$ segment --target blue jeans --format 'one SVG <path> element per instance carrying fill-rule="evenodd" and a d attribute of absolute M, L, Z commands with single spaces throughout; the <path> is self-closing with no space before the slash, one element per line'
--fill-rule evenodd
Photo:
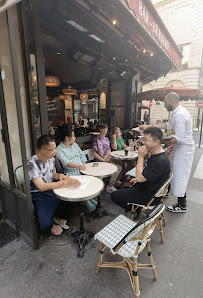
<path fill-rule="evenodd" d="M 32 192 L 32 201 L 38 217 L 40 225 L 40 229 L 43 231 L 50 230 L 53 225 L 53 217 L 56 209 L 60 201 L 54 194 L 52 190 L 48 191 L 42 192 Z"/>

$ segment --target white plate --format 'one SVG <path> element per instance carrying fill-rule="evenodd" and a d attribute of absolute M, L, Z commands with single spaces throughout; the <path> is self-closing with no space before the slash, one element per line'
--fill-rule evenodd
<path fill-rule="evenodd" d="M 139 127 L 135 127 L 137 128 L 132 128 L 131 130 L 139 132 L 141 132 L 141 131 Z"/>
<path fill-rule="evenodd" d="M 171 136 L 163 136 L 163 140 L 168 140 L 173 138 L 173 135 L 169 135 Z"/>

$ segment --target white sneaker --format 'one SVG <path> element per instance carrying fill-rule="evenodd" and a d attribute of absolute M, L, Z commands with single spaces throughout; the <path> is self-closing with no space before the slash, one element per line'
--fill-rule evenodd
<path fill-rule="evenodd" d="M 112 192 L 117 191 L 117 189 L 113 186 L 109 187 L 111 186 L 107 186 L 106 189 L 107 192 L 110 193 L 114 193 Z"/>
<path fill-rule="evenodd" d="M 61 235 L 63 231 L 63 229 L 58 225 L 53 224 L 52 228 L 51 229 L 51 233 L 54 235 Z"/>
<path fill-rule="evenodd" d="M 54 223 L 67 230 L 68 228 L 69 230 L 69 226 L 67 224 L 67 220 L 63 219 L 61 219 L 58 217 L 53 217 L 53 219 Z"/>

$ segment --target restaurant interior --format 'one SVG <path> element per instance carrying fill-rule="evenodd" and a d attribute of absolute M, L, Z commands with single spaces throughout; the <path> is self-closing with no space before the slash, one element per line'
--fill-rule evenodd
<path fill-rule="evenodd" d="M 136 75 L 139 75 L 139 82 L 145 83 L 167 72 L 171 65 L 167 60 L 164 64 L 166 57 L 153 43 L 149 43 L 141 33 L 139 27 L 135 30 L 131 27 L 131 22 L 126 20 L 126 12 L 120 9 L 118 3 L 103 3 L 87 1 L 65 1 L 45 0 L 39 5 L 40 34 L 43 41 L 43 50 L 45 71 L 46 93 L 48 117 L 48 123 L 55 131 L 57 128 L 56 117 L 62 117 L 65 123 L 70 123 L 74 125 L 77 131 L 79 116 L 84 120 L 84 126 L 87 126 L 87 119 L 105 122 L 111 127 L 118 126 L 123 129 L 132 126 L 136 119 L 140 119 L 141 107 L 135 113 L 136 108 L 135 87 Z M 37 88 L 37 81 L 35 56 L 31 52 L 30 59 L 32 74 L 32 88 L 33 92 L 32 111 L 32 119 L 36 137 L 40 135 L 40 114 L 38 94 L 34 90 L 35 83 Z M 157 62 L 163 60 L 162 66 Z M 84 135 L 78 131 L 77 136 Z M 97 130 L 94 125 L 93 131 Z"/>

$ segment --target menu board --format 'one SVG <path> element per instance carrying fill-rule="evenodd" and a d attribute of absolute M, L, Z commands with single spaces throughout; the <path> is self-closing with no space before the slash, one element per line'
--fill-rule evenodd
<path fill-rule="evenodd" d="M 53 98 L 49 97 L 48 96 L 47 105 L 48 115 L 60 115 L 61 113 L 60 104 L 60 100 L 56 97 Z"/>

